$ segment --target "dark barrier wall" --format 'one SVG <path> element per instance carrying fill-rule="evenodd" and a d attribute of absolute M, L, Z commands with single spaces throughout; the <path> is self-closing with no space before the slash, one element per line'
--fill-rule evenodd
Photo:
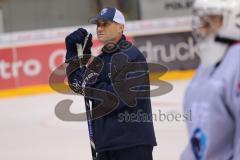
<path fill-rule="evenodd" d="M 185 32 L 183 33 L 173 33 L 154 35 L 140 36 L 134 37 L 134 42 L 138 48 L 142 51 L 149 62 L 155 62 L 160 63 L 166 66 L 171 70 L 184 70 L 195 69 L 198 65 L 200 60 L 197 54 L 197 48 L 192 37 L 190 32 Z"/>

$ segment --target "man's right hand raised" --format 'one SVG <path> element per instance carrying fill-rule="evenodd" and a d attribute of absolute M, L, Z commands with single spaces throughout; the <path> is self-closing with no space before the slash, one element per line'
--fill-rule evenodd
<path fill-rule="evenodd" d="M 83 45 L 85 38 L 88 34 L 87 30 L 83 29 L 84 28 L 79 28 L 79 29 L 75 31 L 68 35 L 65 39 L 65 43 L 67 52 L 65 58 L 65 62 L 68 63 L 73 60 L 77 60 L 79 59 L 77 49 L 77 44 Z M 90 34 L 89 33 L 89 37 L 86 43 L 85 48 L 83 51 L 83 54 L 91 54 L 92 40 L 92 35 Z"/>

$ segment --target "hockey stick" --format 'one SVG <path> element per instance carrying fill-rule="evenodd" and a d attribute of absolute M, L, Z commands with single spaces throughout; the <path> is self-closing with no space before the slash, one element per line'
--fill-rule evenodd
<path fill-rule="evenodd" d="M 97 155 L 94 142 L 93 137 L 93 131 L 91 118 L 92 116 L 90 112 L 91 111 L 90 100 L 85 97 L 84 97 L 86 113 L 87 119 L 88 129 L 90 141 L 91 150 L 92 156 L 92 160 L 96 160 L 97 156 Z M 81 58 L 82 56 L 84 60 L 83 50 L 84 51 L 86 44 L 89 38 L 89 34 L 88 33 L 84 40 L 83 46 L 82 46 L 79 44 L 77 44 L 78 57 Z M 82 67 L 82 64 L 80 59 L 80 67 Z"/>

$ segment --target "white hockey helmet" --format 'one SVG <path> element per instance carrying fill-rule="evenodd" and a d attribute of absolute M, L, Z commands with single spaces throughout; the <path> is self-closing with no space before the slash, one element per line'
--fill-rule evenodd
<path fill-rule="evenodd" d="M 221 27 L 216 36 L 227 39 L 239 41 L 240 39 L 240 0 L 195 0 L 193 7 L 193 11 L 195 15 L 203 16 L 206 15 L 221 15 L 223 19 L 223 23 Z"/>

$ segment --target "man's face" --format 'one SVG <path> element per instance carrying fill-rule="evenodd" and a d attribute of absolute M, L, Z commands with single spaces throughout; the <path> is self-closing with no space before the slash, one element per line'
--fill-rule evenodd
<path fill-rule="evenodd" d="M 203 23 L 203 25 L 204 26 L 200 27 L 200 31 L 205 34 L 208 35 L 212 34 L 216 34 L 221 26 L 222 26 L 222 17 L 217 15 L 208 15 L 210 16 L 206 16 L 200 17 L 200 18 Z"/>
<path fill-rule="evenodd" d="M 222 16 L 218 15 L 208 15 L 206 16 L 201 16 L 197 17 L 196 24 L 194 27 L 194 31 L 197 35 L 198 33 L 199 38 L 203 39 L 209 36 L 216 35 L 221 27 L 223 23 L 222 18 Z"/>
<path fill-rule="evenodd" d="M 121 37 L 124 27 L 123 25 L 116 23 L 112 21 L 110 21 L 98 20 L 97 23 L 97 36 L 99 41 L 103 43 L 112 42 L 116 43 Z"/>

